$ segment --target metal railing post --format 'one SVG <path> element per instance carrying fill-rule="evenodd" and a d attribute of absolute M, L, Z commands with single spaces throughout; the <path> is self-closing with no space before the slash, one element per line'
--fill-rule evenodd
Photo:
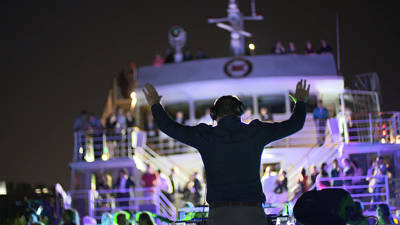
<path fill-rule="evenodd" d="M 153 188 L 155 189 L 155 195 L 153 199 L 155 199 L 156 211 L 157 214 L 160 214 L 160 202 L 161 204 L 160 197 L 160 189 L 157 187 Z"/>
<path fill-rule="evenodd" d="M 103 154 L 107 153 L 108 154 L 107 158 L 110 159 L 110 153 L 108 148 L 106 139 L 107 137 L 105 131 L 105 130 L 102 131 L 102 135 L 103 139 L 102 140 L 103 144 L 102 155 L 99 157 L 102 158 Z M 107 149 L 107 152 L 104 150 Z"/>
<path fill-rule="evenodd" d="M 389 202 L 390 201 L 389 188 L 388 176 L 386 174 L 385 177 L 385 190 L 386 198 L 386 202 L 388 206 L 390 205 Z"/>
<path fill-rule="evenodd" d="M 74 132 L 74 148 L 73 157 L 73 161 L 77 161 L 77 156 L 79 149 L 79 144 L 80 140 L 79 139 L 79 132 Z"/>
<path fill-rule="evenodd" d="M 396 143 L 397 135 L 397 118 L 396 120 L 397 113 L 393 113 L 392 118 L 392 131 L 393 135 L 392 135 L 394 139 L 393 142 L 394 143 Z"/>
<path fill-rule="evenodd" d="M 368 113 L 369 119 L 369 128 L 370 136 L 369 134 L 370 138 L 370 143 L 371 143 L 375 142 L 373 140 L 373 134 L 372 136 L 373 132 L 372 123 L 372 118 L 371 113 Z"/>
<path fill-rule="evenodd" d="M 132 137 L 133 133 L 132 128 L 129 128 L 128 127 L 126 136 L 128 141 L 127 142 L 128 157 L 131 157 L 132 155 Z"/>
<path fill-rule="evenodd" d="M 88 209 L 89 213 L 88 211 L 90 217 L 93 217 L 94 215 L 94 206 L 95 208 L 94 199 L 94 192 L 93 190 L 89 190 L 88 193 L 89 197 L 88 195 Z"/>
<path fill-rule="evenodd" d="M 396 122 L 396 126 L 397 130 L 396 129 L 396 134 L 400 133 L 399 129 L 400 125 L 400 113 L 398 112 L 396 112 L 396 118 L 397 118 Z"/>
<path fill-rule="evenodd" d="M 348 142 L 349 144 L 349 137 L 347 124 L 347 120 L 346 116 L 347 117 L 346 113 L 345 108 L 344 93 L 343 92 L 340 96 L 341 103 L 341 107 L 342 115 L 344 119 L 341 121 L 344 121 L 343 126 L 343 132 L 346 145 Z"/>

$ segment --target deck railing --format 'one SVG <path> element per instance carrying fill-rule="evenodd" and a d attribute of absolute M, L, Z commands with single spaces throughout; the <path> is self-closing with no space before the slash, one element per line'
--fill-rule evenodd
<path fill-rule="evenodd" d="M 138 211 L 147 210 L 170 220 L 176 220 L 177 212 L 176 208 L 164 194 L 156 187 L 151 187 L 147 188 L 114 189 L 108 190 L 84 190 L 74 191 L 74 195 L 80 198 L 84 198 L 81 196 L 86 196 L 88 206 L 87 209 L 88 215 L 95 218 L 99 221 L 103 213 L 108 212 L 112 213 L 119 210 L 134 211 Z"/>
<path fill-rule="evenodd" d="M 340 125 L 343 129 L 346 143 L 352 142 L 373 143 L 380 143 L 384 144 L 388 143 L 392 144 L 396 144 L 400 143 L 399 137 L 400 131 L 400 112 L 375 112 L 373 113 L 359 113 L 351 115 L 351 119 L 347 118 L 346 120 L 342 119 Z"/>
<path fill-rule="evenodd" d="M 73 161 L 79 161 L 84 160 L 89 162 L 97 160 L 107 160 L 120 157 L 132 157 L 136 148 L 141 147 L 146 143 L 146 133 L 134 128 L 128 128 L 117 132 L 108 130 L 96 130 L 80 131 L 74 132 L 74 150 Z"/>
<path fill-rule="evenodd" d="M 380 204 L 385 204 L 389 205 L 390 201 L 390 193 L 388 177 L 386 175 L 382 176 L 349 176 L 345 177 L 325 178 L 320 178 L 318 182 L 328 182 L 333 185 L 335 181 L 337 186 L 328 186 L 320 187 L 317 183 L 316 185 L 317 189 L 340 188 L 347 190 L 355 200 L 356 199 L 360 200 L 363 204 L 365 206 L 375 207 Z M 340 182 L 340 185 L 336 183 Z"/>
<path fill-rule="evenodd" d="M 352 142 L 367 143 L 400 144 L 400 112 L 375 113 L 359 113 L 343 118 L 342 114 L 335 118 L 329 119 L 326 126 L 319 126 L 312 117 L 308 117 L 302 130 L 290 136 L 274 142 L 265 147 L 267 148 L 282 147 L 312 147 L 317 145 L 318 136 L 327 139 L 326 136 L 331 134 L 340 138 L 334 142 L 338 141 L 346 143 Z M 145 132 L 135 128 L 129 128 L 118 131 L 102 130 L 80 131 L 74 133 L 75 142 L 73 160 L 75 161 L 84 160 L 88 161 L 101 160 L 106 160 L 121 157 L 132 157 L 136 147 L 147 145 L 153 150 L 159 154 L 163 155 L 195 152 L 195 149 L 177 141 L 160 132 L 158 136 L 147 137 Z M 338 127 L 337 131 L 330 129 L 330 125 Z"/>

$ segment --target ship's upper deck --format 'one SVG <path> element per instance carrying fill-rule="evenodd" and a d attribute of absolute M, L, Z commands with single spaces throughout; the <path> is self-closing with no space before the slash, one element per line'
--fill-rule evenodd
<path fill-rule="evenodd" d="M 285 76 L 335 76 L 337 73 L 335 62 L 333 55 L 328 54 L 326 55 L 314 55 L 310 56 L 304 55 L 268 55 L 246 56 L 242 57 L 250 62 L 252 69 L 247 78 L 258 78 L 273 77 L 277 78 Z M 233 58 L 228 57 L 222 58 L 215 58 L 195 60 L 178 63 L 165 64 L 159 67 L 147 66 L 141 67 L 139 72 L 138 87 L 142 87 L 146 83 L 150 82 L 156 86 L 160 86 L 183 83 L 193 82 L 232 79 L 224 73 L 224 68 L 227 62 Z"/>

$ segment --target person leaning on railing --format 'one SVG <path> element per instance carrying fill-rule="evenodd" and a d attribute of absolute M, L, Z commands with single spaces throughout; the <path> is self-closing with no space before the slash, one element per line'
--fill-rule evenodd
<path fill-rule="evenodd" d="M 374 170 L 374 174 L 376 177 L 374 178 L 375 182 L 373 184 L 373 193 L 381 193 L 384 188 L 379 186 L 384 185 L 385 181 L 385 174 L 386 176 L 388 172 L 386 166 L 386 165 L 382 156 L 380 156 L 376 158 L 376 162 Z M 375 196 L 374 195 L 372 202 L 374 202 L 375 203 L 380 201 L 381 200 L 381 196 L 379 195 Z M 376 205 L 372 205 L 372 208 L 375 209 L 376 207 Z"/>
<path fill-rule="evenodd" d="M 339 164 L 338 160 L 335 158 L 332 162 L 332 168 L 330 172 L 330 177 L 332 178 L 341 177 L 342 175 L 342 169 Z M 332 186 L 342 186 L 343 182 L 339 180 L 336 180 L 332 181 Z"/>
<path fill-rule="evenodd" d="M 316 131 L 317 133 L 317 142 L 319 146 L 322 146 L 324 144 L 325 140 L 325 131 L 327 120 L 329 117 L 329 113 L 327 109 L 323 106 L 323 104 L 322 100 L 318 100 L 317 106 L 313 111 L 313 117 L 315 121 L 315 125 L 317 129 Z"/>

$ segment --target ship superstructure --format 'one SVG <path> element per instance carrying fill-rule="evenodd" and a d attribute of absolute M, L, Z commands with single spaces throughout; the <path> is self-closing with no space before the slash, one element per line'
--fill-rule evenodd
<path fill-rule="evenodd" d="M 325 162 L 329 164 L 335 159 L 350 158 L 360 163 L 359 167 L 365 170 L 360 176 L 347 179 L 362 180 L 370 179 L 374 176 L 366 173 L 377 156 L 383 156 L 393 165 L 400 165 L 400 112 L 382 112 L 380 108 L 379 95 L 374 91 L 349 90 L 345 88 L 343 76 L 338 75 L 335 59 L 331 53 L 323 55 L 262 55 L 203 59 L 167 64 L 159 67 L 141 66 L 134 81 L 132 98 L 121 98 L 120 90 L 115 80 L 108 96 L 102 119 L 103 123 L 118 108 L 129 110 L 136 116 L 136 126 L 120 130 L 117 134 L 108 130 L 75 132 L 74 158 L 71 163 L 71 187 L 72 205 L 81 212 L 99 219 L 103 212 L 112 212 L 118 210 L 148 210 L 164 218 L 177 220 L 177 209 L 186 203 L 175 200 L 174 204 L 168 196 L 157 188 L 143 188 L 140 179 L 148 163 L 168 177 L 173 167 L 177 172 L 177 179 L 181 186 L 190 181 L 190 177 L 194 172 L 203 173 L 203 166 L 200 155 L 195 149 L 177 142 L 161 132 L 151 133 L 147 130 L 145 123 L 149 121 L 150 109 L 141 91 L 145 83 L 152 83 L 162 96 L 162 104 L 172 117 L 181 112 L 187 125 L 195 125 L 201 122 L 213 124 L 206 112 L 217 97 L 228 94 L 237 95 L 251 112 L 250 120 L 260 118 L 260 108 L 267 108 L 273 116 L 273 121 L 278 122 L 289 118 L 294 105 L 289 96 L 299 79 L 306 79 L 311 86 L 310 96 L 307 102 L 308 111 L 305 126 L 300 132 L 266 146 L 261 161 L 260 176 L 267 165 L 277 170 L 281 168 L 287 170 L 289 193 L 290 199 L 294 197 L 299 170 Z M 369 191 L 352 192 L 353 197 L 360 199 L 366 206 L 372 206 L 382 203 L 399 206 L 398 193 L 395 188 L 399 183 L 395 174 L 400 174 L 400 167 L 393 167 L 393 178 L 385 176 L 378 193 Z M 117 177 L 120 169 L 128 169 L 136 184 L 135 188 L 125 189 L 111 188 L 107 190 L 99 190 L 96 185 L 105 173 L 110 177 Z M 317 144 L 318 128 L 312 114 L 318 100 L 322 100 L 324 105 L 329 111 L 329 118 L 326 122 L 323 144 Z M 369 183 L 353 183 L 348 190 L 371 188 Z M 118 198 L 118 193 L 128 193 L 128 197 Z M 371 201 L 375 196 L 381 196 L 378 201 Z M 105 178 L 104 182 L 114 183 Z M 205 181 L 200 175 L 200 180 Z"/>

